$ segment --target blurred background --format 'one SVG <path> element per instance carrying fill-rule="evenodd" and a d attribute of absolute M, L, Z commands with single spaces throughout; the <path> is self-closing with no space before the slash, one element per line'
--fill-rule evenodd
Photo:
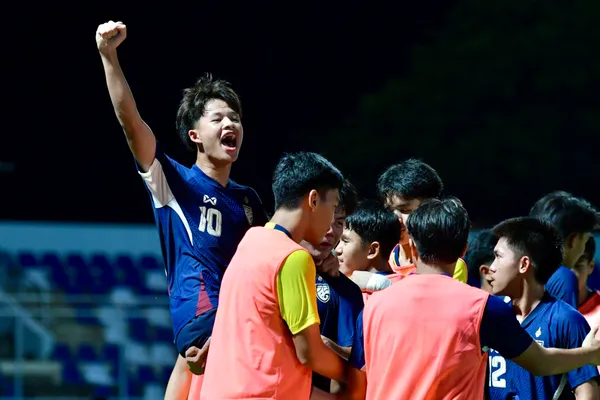
<path fill-rule="evenodd" d="M 376 179 L 391 163 L 417 156 L 437 169 L 445 184 L 445 193 L 458 196 L 469 210 L 475 229 L 487 227 L 508 217 L 526 214 L 536 199 L 553 190 L 565 190 L 599 205 L 598 185 L 600 129 L 600 2 L 590 1 L 449 1 L 342 3 L 305 2 L 273 5 L 253 2 L 193 2 L 15 3 L 5 10 L 2 66 L 3 128 L 0 149 L 0 393 L 6 399 L 161 398 L 175 357 L 164 274 L 151 206 L 111 107 L 94 38 L 97 25 L 112 19 L 128 25 L 128 38 L 119 49 L 120 60 L 142 114 L 170 156 L 190 166 L 194 159 L 179 142 L 173 122 L 182 91 L 206 71 L 230 81 L 241 96 L 244 108 L 245 139 L 240 159 L 233 168 L 232 179 L 256 188 L 268 210 L 272 210 L 271 173 L 282 151 L 313 150 L 331 159 L 367 197 L 374 197 Z"/>

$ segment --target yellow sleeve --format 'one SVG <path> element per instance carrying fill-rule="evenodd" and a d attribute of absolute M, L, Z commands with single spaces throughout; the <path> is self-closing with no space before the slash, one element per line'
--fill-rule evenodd
<path fill-rule="evenodd" d="M 317 306 L 316 295 L 316 268 L 313 259 L 307 251 L 301 250 L 297 250 L 290 254 L 284 262 L 277 276 L 277 291 L 282 318 L 283 318 L 292 334 L 295 335 L 312 325 L 320 323 Z"/>
<path fill-rule="evenodd" d="M 463 260 L 459 258 L 456 264 L 454 273 L 453 278 L 461 282 L 465 283 L 467 282 L 468 272 L 466 264 Z"/>

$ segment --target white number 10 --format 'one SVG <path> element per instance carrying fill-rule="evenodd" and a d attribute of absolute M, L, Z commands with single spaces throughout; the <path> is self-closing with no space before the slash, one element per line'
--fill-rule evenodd
<path fill-rule="evenodd" d="M 200 232 L 206 232 L 212 236 L 219 237 L 221 236 L 222 215 L 218 209 L 212 208 L 206 208 L 205 206 L 201 206 L 200 209 L 201 213 L 199 227 Z"/>

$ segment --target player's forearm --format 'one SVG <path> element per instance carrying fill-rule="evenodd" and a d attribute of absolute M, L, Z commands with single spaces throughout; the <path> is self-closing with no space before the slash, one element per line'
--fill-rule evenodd
<path fill-rule="evenodd" d="M 597 382 L 593 379 L 580 385 L 575 388 L 574 393 L 576 400 L 600 400 L 600 391 Z"/>
<path fill-rule="evenodd" d="M 583 348 L 572 349 L 542 348 L 543 357 L 539 357 L 534 368 L 531 372 L 535 375 L 544 376 L 548 376 L 562 374 L 579 368 L 593 362 L 593 356 L 597 353 L 597 349 Z"/>
<path fill-rule="evenodd" d="M 107 55 L 101 54 L 101 57 L 104 68 L 107 86 L 112 104 L 117 118 L 125 133 L 130 149 L 142 167 L 146 170 L 151 164 L 154 159 L 155 151 L 155 138 L 152 132 L 142 119 L 139 113 L 133 96 L 119 63 L 116 52 Z"/>
<path fill-rule="evenodd" d="M 190 388 L 192 377 L 191 373 L 187 367 L 186 360 L 180 356 L 178 358 L 170 377 L 166 390 L 165 396 L 165 400 L 187 400 Z"/>
<path fill-rule="evenodd" d="M 321 346 L 314 346 L 319 348 L 312 349 L 307 366 L 315 372 L 321 375 L 340 382 L 345 382 L 345 375 L 346 365 L 345 361 L 332 350 L 323 344 L 321 342 Z"/>

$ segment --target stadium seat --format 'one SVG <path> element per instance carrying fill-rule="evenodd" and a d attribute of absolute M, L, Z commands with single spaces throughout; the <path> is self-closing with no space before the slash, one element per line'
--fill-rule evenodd
<path fill-rule="evenodd" d="M 77 360 L 80 361 L 93 361 L 97 359 L 97 356 L 95 348 L 91 345 L 90 344 L 82 343 L 77 350 Z"/>
<path fill-rule="evenodd" d="M 24 268 L 34 267 L 38 266 L 38 263 L 37 258 L 34 254 L 28 253 L 20 253 L 18 256 L 18 261 L 20 266 Z"/>
<path fill-rule="evenodd" d="M 108 398 L 112 396 L 115 392 L 115 391 L 114 387 L 110 386 L 95 386 L 94 389 L 93 394 L 95 398 Z"/>
<path fill-rule="evenodd" d="M 62 379 L 64 383 L 74 384 L 78 384 L 83 383 L 83 380 L 78 367 L 75 362 L 64 362 L 62 370 Z"/>
<path fill-rule="evenodd" d="M 72 359 L 72 355 L 70 347 L 67 344 L 63 343 L 57 343 L 54 348 L 52 356 L 52 359 L 57 360 L 63 361 L 67 361 Z"/>
<path fill-rule="evenodd" d="M 65 264 L 68 268 L 83 269 L 87 269 L 88 267 L 86 262 L 83 256 L 79 254 L 70 254 L 66 256 Z"/>
<path fill-rule="evenodd" d="M 161 327 L 155 327 L 154 330 L 154 341 L 161 342 L 172 343 L 174 339 L 173 329 L 169 328 Z"/>
<path fill-rule="evenodd" d="M 158 259 L 154 256 L 149 255 L 145 255 L 140 258 L 140 266 L 142 270 L 159 270 L 164 269 L 164 266 L 162 265 L 162 261 Z"/>
<path fill-rule="evenodd" d="M 129 337 L 134 340 L 140 342 L 144 343 L 149 341 L 149 327 L 146 319 L 140 318 L 132 318 L 129 322 Z"/>
<path fill-rule="evenodd" d="M 156 381 L 155 373 L 154 372 L 153 368 L 152 368 L 148 366 L 140 366 L 138 369 L 138 375 L 137 373 L 138 381 L 141 383 L 153 382 Z"/>
<path fill-rule="evenodd" d="M 120 351 L 119 346 L 112 344 L 105 344 L 100 354 L 100 358 L 105 361 L 109 362 L 110 364 L 114 366 L 118 365 L 119 361 L 119 355 Z"/>
<path fill-rule="evenodd" d="M 0 394 L 2 397 L 9 398 L 13 398 L 15 394 L 14 380 L 9 378 L 5 378 L 1 376 L 0 377 Z"/>

